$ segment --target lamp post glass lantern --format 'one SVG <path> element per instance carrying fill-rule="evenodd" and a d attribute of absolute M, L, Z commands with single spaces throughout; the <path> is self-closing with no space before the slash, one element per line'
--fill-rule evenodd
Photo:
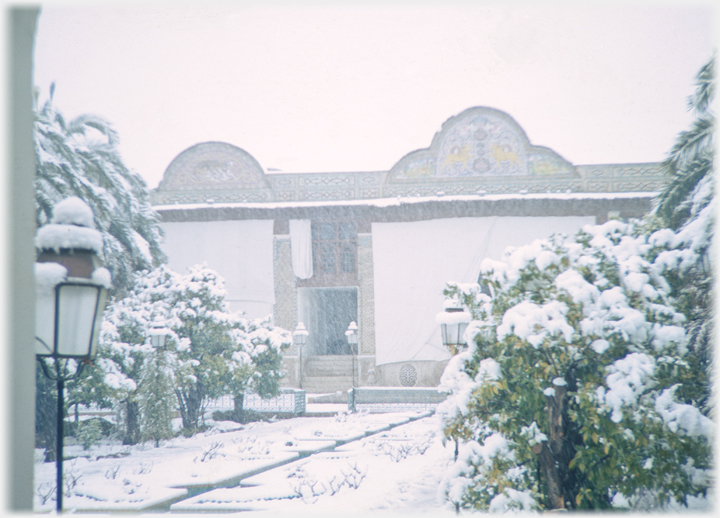
<path fill-rule="evenodd" d="M 356 384 L 355 381 L 356 377 L 355 366 L 355 355 L 357 354 L 358 336 L 358 327 L 356 322 L 352 321 L 345 332 L 351 351 L 352 357 L 352 367 L 353 371 L 352 382 L 354 388 Z"/>
<path fill-rule="evenodd" d="M 54 296 L 37 296 L 36 313 L 39 318 L 36 324 L 36 354 L 44 373 L 48 378 L 57 382 L 57 408 L 56 485 L 56 510 L 62 513 L 62 476 L 64 425 L 64 398 L 65 382 L 77 378 L 82 372 L 84 366 L 93 359 L 97 351 L 97 339 L 107 295 L 107 288 L 88 279 L 70 278 L 54 286 Z M 62 254 L 58 254 L 58 259 L 62 260 Z M 49 316 L 53 317 L 49 320 L 45 320 Z M 42 271 L 42 267 L 36 270 Z"/>
<path fill-rule="evenodd" d="M 36 305 L 36 354 L 41 357 L 89 359 L 96 355 L 97 337 L 108 290 L 100 285 L 79 278 L 57 283 L 51 297 L 38 297 Z"/>
<path fill-rule="evenodd" d="M 105 268 L 98 268 L 97 254 L 102 248 L 102 236 L 94 227 L 92 210 L 78 198 L 68 198 L 55 206 L 52 223 L 38 229 L 34 243 L 41 250 L 35 266 L 36 294 L 35 352 L 44 374 L 57 383 L 56 508 L 58 513 L 62 512 L 63 486 L 62 464 L 63 460 L 64 416 L 64 398 L 65 382 L 77 378 L 86 364 L 92 361 L 97 351 L 97 341 L 110 284 L 110 274 Z"/>
<path fill-rule="evenodd" d="M 349 324 L 348 328 L 345 332 L 346 338 L 347 336 L 348 343 L 353 351 L 353 353 L 356 353 L 356 347 L 358 343 L 358 326 L 354 321 Z"/>
<path fill-rule="evenodd" d="M 471 320 L 471 315 L 462 308 L 455 304 L 451 303 L 447 303 L 444 311 L 436 315 L 436 322 L 440 324 L 441 338 L 444 345 L 450 349 L 454 356 L 466 343 L 464 336 L 468 325 Z"/>
<path fill-rule="evenodd" d="M 154 349 L 163 349 L 165 344 L 166 338 L 170 331 L 165 327 L 165 323 L 161 318 L 156 318 L 151 324 L 149 328 L 148 333 L 152 345 Z"/>
<path fill-rule="evenodd" d="M 302 389 L 303 373 L 303 367 L 302 363 L 303 359 L 302 354 L 303 346 L 305 345 L 307 337 L 309 333 L 305 327 L 303 322 L 298 322 L 295 330 L 293 333 L 293 337 L 294 343 L 298 346 L 299 354 L 299 388 Z"/>

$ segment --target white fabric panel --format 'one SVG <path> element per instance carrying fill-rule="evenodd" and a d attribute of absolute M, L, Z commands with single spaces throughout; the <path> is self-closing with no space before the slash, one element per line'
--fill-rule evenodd
<path fill-rule="evenodd" d="M 311 220 L 289 220 L 289 229 L 291 241 L 291 252 L 293 272 L 299 279 L 309 279 L 313 274 L 312 247 Z"/>
<path fill-rule="evenodd" d="M 247 220 L 243 221 L 179 222 L 162 223 L 161 226 L 165 232 L 163 250 L 167 255 L 169 268 L 179 273 L 186 274 L 190 266 L 205 263 L 225 279 L 226 300 L 232 310 L 242 309 L 251 317 L 265 317 L 272 314 L 274 301 L 273 250 L 273 220 Z"/>
<path fill-rule="evenodd" d="M 453 218 L 401 223 L 372 223 L 376 348 L 376 365 L 415 360 L 441 360 L 449 358 L 449 352 L 441 343 L 439 326 L 435 321 L 435 315 L 443 309 L 443 290 L 447 282 L 476 282 L 482 260 L 486 258 L 499 259 L 507 246 L 520 246 L 555 233 L 573 234 L 586 224 L 594 224 L 594 217 L 490 217 L 486 218 Z"/>

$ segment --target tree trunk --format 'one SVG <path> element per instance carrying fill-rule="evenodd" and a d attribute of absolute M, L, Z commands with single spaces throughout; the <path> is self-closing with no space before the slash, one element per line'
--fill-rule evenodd
<path fill-rule="evenodd" d="M 178 388 L 174 388 L 174 392 L 178 403 L 178 408 L 180 412 L 181 416 L 181 420 L 184 428 L 188 418 L 187 415 L 187 410 L 184 397 L 184 393 Z"/>
<path fill-rule="evenodd" d="M 566 390 L 565 386 L 554 386 L 555 394 L 551 396 L 546 396 L 546 408 L 549 427 L 548 440 L 533 446 L 532 450 L 538 457 L 539 464 L 546 483 L 551 509 L 565 509 L 565 494 L 563 482 L 566 478 L 569 460 L 568 453 L 573 449 L 567 447 L 563 420 L 565 396 Z"/>
<path fill-rule="evenodd" d="M 244 417 L 244 392 L 239 394 L 234 394 L 233 397 L 234 407 L 231 416 L 232 420 L 239 423 L 243 423 Z"/>
<path fill-rule="evenodd" d="M 123 439 L 123 445 L 133 445 L 138 443 L 140 439 L 139 416 L 139 406 L 137 402 L 126 400 L 126 424 L 125 435 Z"/>
<path fill-rule="evenodd" d="M 539 462 L 546 485 L 551 509 L 564 509 L 565 507 L 561 483 L 554 456 L 550 450 L 548 443 L 544 441 L 533 446 L 533 452 L 538 455 Z"/>
<path fill-rule="evenodd" d="M 559 457 L 563 450 L 564 438 L 565 440 L 563 425 L 564 400 L 566 390 L 564 386 L 555 386 L 555 396 L 546 396 L 546 407 L 549 425 L 549 437 L 550 447 L 554 456 Z"/>
<path fill-rule="evenodd" d="M 57 435 L 57 422 L 56 383 L 49 380 L 38 367 L 36 377 L 36 404 L 35 408 L 36 416 L 35 421 L 36 447 L 45 448 L 45 462 L 50 462 L 55 461 L 56 457 Z"/>
<path fill-rule="evenodd" d="M 192 434 L 196 432 L 201 415 L 202 406 L 205 395 L 204 386 L 199 382 L 192 385 L 186 390 L 179 388 L 175 390 L 182 418 L 183 427 L 187 432 Z"/>

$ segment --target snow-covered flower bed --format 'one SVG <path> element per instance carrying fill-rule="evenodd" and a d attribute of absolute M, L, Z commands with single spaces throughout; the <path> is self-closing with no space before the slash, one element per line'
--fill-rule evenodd
<path fill-rule="evenodd" d="M 439 480 L 453 452 L 441 446 L 437 419 L 427 413 L 352 414 L 341 412 L 332 417 L 304 417 L 243 425 L 227 421 L 211 422 L 209 430 L 190 438 L 179 436 L 154 447 L 152 442 L 130 446 L 105 442 L 86 451 L 76 444 L 66 447 L 64 468 L 65 491 L 64 508 L 80 511 L 142 511 L 158 506 L 165 509 L 192 511 L 258 509 L 376 510 L 380 509 L 447 510 L 436 494 Z M 54 510 L 55 462 L 35 464 L 35 510 L 39 512 Z"/>

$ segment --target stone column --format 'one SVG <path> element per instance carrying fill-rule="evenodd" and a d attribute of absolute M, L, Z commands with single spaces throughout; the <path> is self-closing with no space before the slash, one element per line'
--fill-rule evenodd
<path fill-rule="evenodd" d="M 294 330 L 296 323 L 296 299 L 295 280 L 292 268 L 291 249 L 289 236 L 285 235 L 276 235 L 274 238 L 274 267 L 275 301 L 274 316 L 276 325 L 282 328 L 290 331 Z"/>
<path fill-rule="evenodd" d="M 372 235 L 368 233 L 358 233 L 358 319 L 359 333 L 358 378 L 360 386 L 376 384 L 375 366 L 374 284 L 372 241 Z"/>
<path fill-rule="evenodd" d="M 16 6 L 8 9 L 7 39 L 8 97 L 7 113 L 8 121 L 7 173 L 2 174 L 7 178 L 7 197 L 3 192 L 3 200 L 7 205 L 7 224 L 3 222 L 8 241 L 7 270 L 0 273 L 1 280 L 6 284 L 8 294 L 13 294 L 12 301 L 8 296 L 6 328 L 8 345 L 6 356 L 7 365 L 2 365 L 3 397 L 7 397 L 5 420 L 7 442 L 3 441 L 6 496 L 7 509 L 15 513 L 30 513 L 33 509 L 34 482 L 35 402 L 35 372 L 36 364 L 34 350 L 35 309 L 33 264 L 36 258 L 32 238 L 35 232 L 33 204 L 34 196 L 33 180 L 35 173 L 35 158 L 33 146 L 32 78 L 33 45 L 39 11 L 38 7 Z"/>
<path fill-rule="evenodd" d="M 294 273 L 292 269 L 291 248 L 289 235 L 275 235 L 273 261 L 275 292 L 275 298 L 274 315 L 275 325 L 291 332 L 296 328 L 297 302 Z M 299 387 L 299 368 L 297 347 L 294 345 L 284 353 L 283 364 L 286 375 L 281 382 L 282 387 Z"/>

